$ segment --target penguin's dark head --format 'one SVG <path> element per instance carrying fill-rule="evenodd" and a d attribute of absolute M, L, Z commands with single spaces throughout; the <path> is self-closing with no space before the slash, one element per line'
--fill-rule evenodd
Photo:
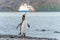
<path fill-rule="evenodd" d="M 25 14 L 22 16 L 25 17 Z"/>
<path fill-rule="evenodd" d="M 25 15 L 22 16 L 25 17 Z"/>
<path fill-rule="evenodd" d="M 23 22 L 25 19 L 25 13 L 22 17 Z"/>

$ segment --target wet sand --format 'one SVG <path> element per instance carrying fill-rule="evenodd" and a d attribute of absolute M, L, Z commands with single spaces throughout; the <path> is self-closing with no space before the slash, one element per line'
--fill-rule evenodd
<path fill-rule="evenodd" d="M 32 37 L 27 36 L 23 37 L 16 35 L 0 35 L 0 40 L 58 40 L 55 38 L 44 38 Z"/>
<path fill-rule="evenodd" d="M 0 38 L 0 40 L 58 40 L 56 39 L 43 39 L 45 38 L 38 39 L 34 38 L 36 39 L 29 38 L 31 39 L 25 38 Z"/>

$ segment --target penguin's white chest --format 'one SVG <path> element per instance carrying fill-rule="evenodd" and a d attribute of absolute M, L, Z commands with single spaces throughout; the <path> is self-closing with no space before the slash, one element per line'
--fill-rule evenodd
<path fill-rule="evenodd" d="M 21 34 L 25 33 L 26 27 L 26 20 L 24 20 L 21 27 Z"/>

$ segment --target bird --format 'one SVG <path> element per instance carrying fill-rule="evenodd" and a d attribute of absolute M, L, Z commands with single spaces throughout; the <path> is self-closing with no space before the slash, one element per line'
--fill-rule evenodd
<path fill-rule="evenodd" d="M 22 22 L 18 24 L 19 25 L 15 28 L 17 29 L 20 25 L 20 31 L 19 35 L 22 36 L 27 36 L 25 35 L 26 25 L 30 28 L 30 26 L 27 22 L 26 24 L 26 14 L 23 14 L 22 18 Z"/>

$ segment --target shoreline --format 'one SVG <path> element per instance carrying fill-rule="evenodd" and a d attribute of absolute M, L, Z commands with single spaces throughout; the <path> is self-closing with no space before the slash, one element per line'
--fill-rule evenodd
<path fill-rule="evenodd" d="M 6 40 L 4 39 L 9 40 L 21 40 L 19 39 L 24 40 L 58 40 L 55 38 L 45 38 L 33 37 L 26 36 L 24 37 L 25 36 L 13 35 L 0 35 L 0 40 L 2 39 Z"/>

